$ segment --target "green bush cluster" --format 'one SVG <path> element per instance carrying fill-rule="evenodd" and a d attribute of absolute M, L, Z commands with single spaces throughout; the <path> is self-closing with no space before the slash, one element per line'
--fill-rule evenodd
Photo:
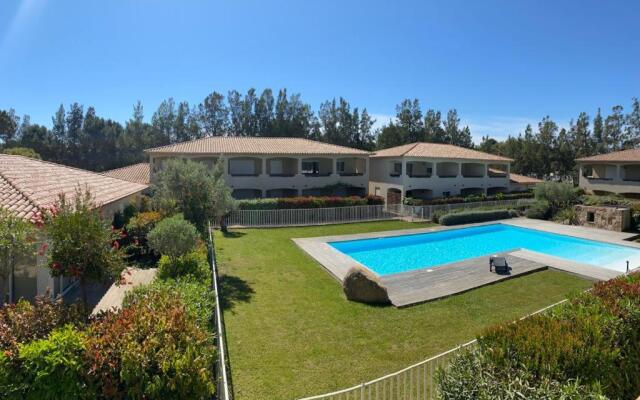
<path fill-rule="evenodd" d="M 438 380 L 441 391 L 450 394 L 445 399 L 480 398 L 513 398 L 508 395 L 512 387 L 514 377 L 525 380 L 529 389 L 542 390 L 541 395 L 530 395 L 523 398 L 563 398 L 556 389 L 577 390 L 576 394 L 567 398 L 595 398 L 634 399 L 640 391 L 640 272 L 595 284 L 592 291 L 573 296 L 570 301 L 552 312 L 532 317 L 510 324 L 504 324 L 486 329 L 478 339 L 478 349 L 470 355 L 459 356 L 447 370 L 439 374 Z M 482 390 L 488 385 L 492 387 L 491 396 L 464 396 L 476 390 Z M 502 383 L 496 386 L 491 380 Z"/>
<path fill-rule="evenodd" d="M 499 210 L 471 211 L 458 212 L 446 214 L 438 218 L 440 224 L 445 225 L 454 225 L 470 223 L 481 222 L 517 217 L 518 213 L 514 210 L 500 209 Z"/>
<path fill-rule="evenodd" d="M 545 220 L 549 218 L 550 214 L 550 210 L 549 203 L 544 200 L 538 200 L 529 206 L 525 212 L 526 217 L 528 218 Z"/>
<path fill-rule="evenodd" d="M 455 196 L 438 198 L 427 200 L 418 199 L 409 197 L 405 199 L 405 204 L 417 206 L 428 205 L 435 205 L 452 204 L 487 201 L 506 200 L 511 200 L 533 198 L 534 196 L 532 192 L 528 191 L 525 192 L 499 193 L 495 195 L 484 195 L 484 194 L 464 196 Z"/>
<path fill-rule="evenodd" d="M 199 236 L 196 227 L 192 224 L 184 219 L 179 213 L 177 215 L 163 219 L 148 233 L 147 238 L 150 248 L 160 254 L 167 256 L 174 262 L 180 257 L 192 251 L 195 247 Z"/>
<path fill-rule="evenodd" d="M 346 197 L 335 196 L 319 197 L 307 196 L 303 197 L 281 198 L 252 199 L 248 200 L 238 200 L 236 203 L 239 210 L 263 210 L 286 209 L 297 209 L 320 208 L 340 207 L 374 205 L 384 205 L 384 199 L 379 196 L 369 195 L 365 197 L 352 196 Z"/>
<path fill-rule="evenodd" d="M 172 279 L 176 279 L 183 276 L 190 276 L 200 281 L 205 281 L 210 278 L 210 271 L 206 261 L 206 254 L 201 255 L 202 250 L 196 250 L 182 256 L 173 261 L 169 258 L 165 256 L 162 256 L 158 263 L 158 270 L 157 275 L 160 280 Z"/>

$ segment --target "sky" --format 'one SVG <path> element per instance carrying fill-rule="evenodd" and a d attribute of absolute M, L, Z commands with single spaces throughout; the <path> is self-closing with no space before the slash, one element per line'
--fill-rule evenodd
<path fill-rule="evenodd" d="M 542 0 L 431 1 L 421 0 L 368 1 L 328 0 L 267 1 L 263 0 L 108 0 L 1 0 L 0 5 L 0 109 L 14 108 L 18 114 L 30 114 L 32 122 L 50 126 L 52 115 L 61 103 L 67 106 L 73 102 L 95 107 L 99 115 L 124 122 L 131 116 L 133 103 L 142 100 L 148 120 L 161 101 L 169 97 L 195 105 L 212 91 L 283 88 L 298 94 L 316 110 L 321 102 L 341 95 L 354 106 L 365 107 L 382 125 L 395 114 L 395 106 L 404 98 L 419 98 L 423 108 L 457 109 L 464 123 L 469 125 L 476 141 L 485 134 L 499 139 L 523 131 L 527 123 L 535 124 L 547 114 L 563 125 L 583 111 L 593 115 L 599 106 L 605 111 L 618 104 L 628 107 L 632 97 L 640 97 L 640 1 Z"/>

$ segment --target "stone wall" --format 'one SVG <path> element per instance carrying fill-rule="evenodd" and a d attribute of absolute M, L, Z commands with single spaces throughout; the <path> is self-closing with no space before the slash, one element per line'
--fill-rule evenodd
<path fill-rule="evenodd" d="M 596 206 L 576 205 L 575 208 L 579 225 L 621 232 L 629 229 L 631 222 L 631 211 L 629 208 L 609 206 Z"/>

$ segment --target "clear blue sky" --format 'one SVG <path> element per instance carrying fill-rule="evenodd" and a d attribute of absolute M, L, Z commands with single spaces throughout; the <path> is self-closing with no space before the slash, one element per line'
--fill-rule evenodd
<path fill-rule="evenodd" d="M 138 98 L 144 103 L 147 119 L 164 97 L 197 103 L 213 90 L 222 91 L 286 87 L 301 94 L 316 109 L 323 100 L 342 95 L 355 106 L 365 107 L 381 121 L 386 121 L 402 98 L 419 98 L 423 105 L 444 110 L 455 107 L 477 137 L 485 133 L 500 137 L 523 130 L 527 122 L 536 122 L 547 113 L 563 124 L 583 110 L 593 114 L 598 106 L 607 109 L 618 103 L 628 107 L 632 96 L 640 96 L 640 1 L 440 1 L 308 1 L 229 0 L 225 1 L 99 0 L 1 0 L 0 5 L 0 108 L 14 107 L 19 114 L 30 113 L 33 122 L 50 125 L 52 115 L 60 103 L 67 105 L 74 101 L 96 107 L 98 114 L 125 122 Z"/>

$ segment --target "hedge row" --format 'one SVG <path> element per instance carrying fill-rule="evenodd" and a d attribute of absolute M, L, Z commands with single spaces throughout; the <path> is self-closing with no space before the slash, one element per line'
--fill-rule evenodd
<path fill-rule="evenodd" d="M 494 195 L 471 195 L 463 197 L 461 196 L 445 197 L 428 200 L 424 200 L 413 198 L 407 198 L 404 202 L 408 205 L 413 205 L 417 206 L 424 205 L 433 205 L 452 204 L 487 201 L 506 200 L 511 200 L 527 198 L 534 198 L 534 193 L 528 191 L 528 192 L 501 193 Z"/>
<path fill-rule="evenodd" d="M 273 198 L 261 199 L 241 200 L 237 201 L 237 206 L 239 210 L 263 210 L 286 209 L 328 208 L 333 207 L 342 207 L 372 205 L 384 205 L 384 198 L 379 196 L 369 195 L 365 197 L 352 196 L 346 197 L 333 196 L 329 197 L 311 197 Z"/>
<path fill-rule="evenodd" d="M 474 393 L 473 398 L 521 398 L 509 395 L 514 386 L 528 388 L 523 398 L 610 399 L 635 399 L 640 391 L 640 273 L 635 273 L 605 282 L 596 283 L 591 291 L 576 295 L 557 310 L 525 319 L 514 323 L 498 325 L 485 330 L 478 339 L 478 350 L 471 354 L 457 357 L 449 368 L 437 377 L 444 400 L 466 398 L 463 394 Z M 514 377 L 520 377 L 521 382 L 514 382 Z"/>
<path fill-rule="evenodd" d="M 518 215 L 515 210 L 510 210 L 503 209 L 499 210 L 471 211 L 450 213 L 439 217 L 439 223 L 443 225 L 454 225 L 489 221 L 517 217 Z"/>

